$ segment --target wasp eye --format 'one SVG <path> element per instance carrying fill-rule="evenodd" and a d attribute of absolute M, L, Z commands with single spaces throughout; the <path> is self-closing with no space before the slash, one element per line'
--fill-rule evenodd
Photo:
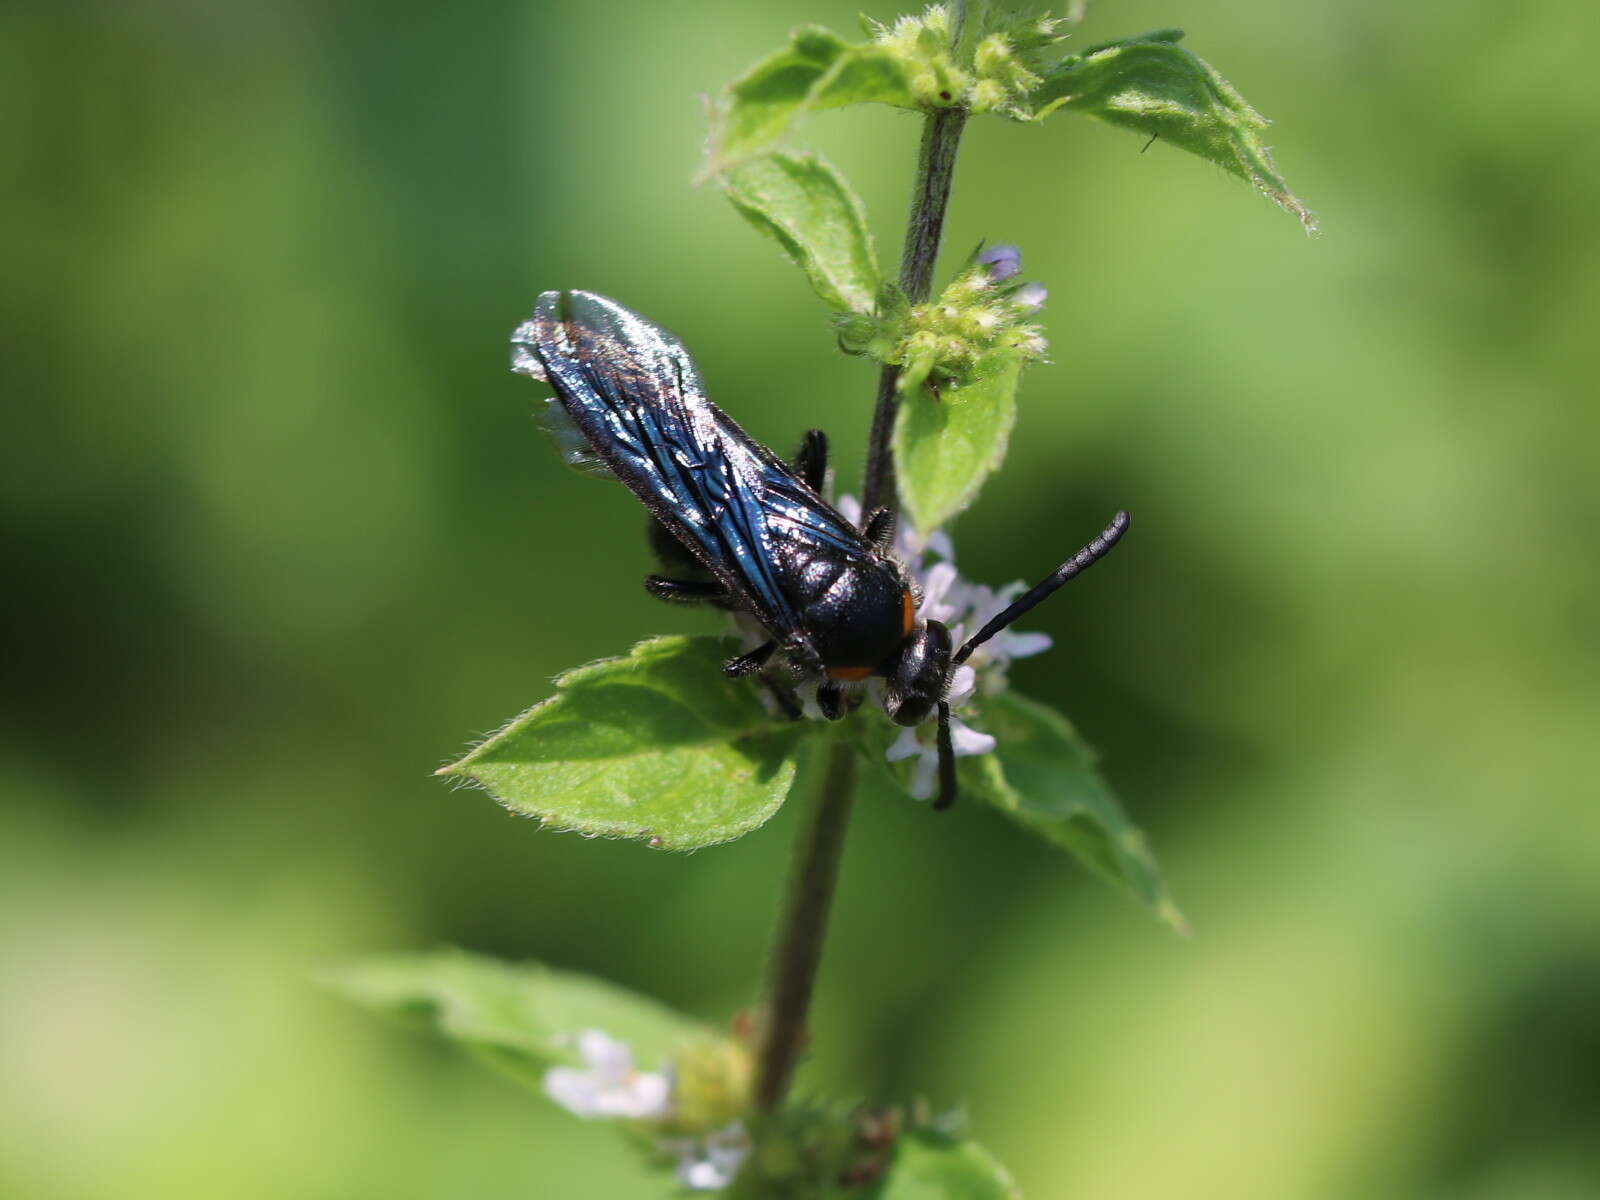
<path fill-rule="evenodd" d="M 951 639 L 948 629 L 939 621 L 929 621 L 915 629 L 902 644 L 896 656 L 886 667 L 887 682 L 885 709 L 892 721 L 904 726 L 915 726 L 930 719 L 945 692 L 945 682 L 951 656 Z"/>

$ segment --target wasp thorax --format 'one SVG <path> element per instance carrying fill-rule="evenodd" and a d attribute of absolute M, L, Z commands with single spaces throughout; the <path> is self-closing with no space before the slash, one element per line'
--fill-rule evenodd
<path fill-rule="evenodd" d="M 945 693 L 946 678 L 951 658 L 951 635 L 942 622 L 930 620 L 915 629 L 903 644 L 897 658 L 888 668 L 884 710 L 899 725 L 914 726 L 929 720 Z"/>

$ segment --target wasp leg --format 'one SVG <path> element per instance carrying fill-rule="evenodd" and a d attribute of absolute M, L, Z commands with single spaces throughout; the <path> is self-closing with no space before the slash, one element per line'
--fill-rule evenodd
<path fill-rule="evenodd" d="M 728 598 L 725 589 L 718 583 L 694 581 L 675 580 L 656 575 L 649 575 L 645 581 L 645 588 L 654 597 L 672 603 L 720 603 Z"/>
<path fill-rule="evenodd" d="M 886 507 L 882 507 L 873 511 L 868 517 L 863 528 L 863 538 L 880 553 L 887 553 L 893 542 L 896 518 L 894 511 Z"/>
<path fill-rule="evenodd" d="M 795 721 L 802 719 L 804 715 L 803 708 L 798 699 L 790 689 L 766 676 L 762 676 L 760 680 L 788 720 Z"/>
<path fill-rule="evenodd" d="M 843 689 L 836 683 L 831 681 L 825 681 L 818 686 L 816 693 L 817 703 L 824 717 L 830 721 L 839 720 L 845 713 L 845 697 Z"/>
<path fill-rule="evenodd" d="M 826 435 L 821 430 L 813 429 L 807 431 L 795 456 L 793 465 L 796 473 L 807 486 L 820 495 L 826 483 L 828 456 L 828 443 Z"/>
<path fill-rule="evenodd" d="M 743 678 L 760 670 L 771 657 L 777 647 L 774 641 L 768 640 L 747 653 L 734 658 L 725 664 L 723 669 L 725 674 L 734 678 Z"/>

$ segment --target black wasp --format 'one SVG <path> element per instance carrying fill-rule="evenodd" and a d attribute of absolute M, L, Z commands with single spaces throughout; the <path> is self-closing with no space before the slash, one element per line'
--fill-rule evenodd
<path fill-rule="evenodd" d="M 726 663 L 724 670 L 736 678 L 758 673 L 780 653 L 794 677 L 817 680 L 816 702 L 827 719 L 839 719 L 847 709 L 843 683 L 885 676 L 885 710 L 898 725 L 914 726 L 937 717 L 940 789 L 935 808 L 949 807 L 957 793 L 946 696 L 952 672 L 979 646 L 1108 552 L 1128 528 L 1128 515 L 1120 512 L 1100 535 L 953 652 L 950 631 L 937 620 L 917 620 L 918 598 L 907 570 L 889 554 L 895 515 L 884 508 L 866 515 L 859 530 L 823 498 L 828 443 L 820 430 L 808 432 L 792 466 L 755 441 L 707 398 L 698 370 L 684 346 L 672 335 L 611 299 L 591 293 L 549 291 L 539 297 L 533 316 L 513 334 L 513 370 L 550 382 L 558 395 L 548 404 L 552 427 L 573 464 L 619 478 L 653 515 L 652 542 L 669 575 L 650 575 L 645 581 L 648 592 L 666 601 L 709 603 L 750 616 L 768 633 L 768 641 Z"/>

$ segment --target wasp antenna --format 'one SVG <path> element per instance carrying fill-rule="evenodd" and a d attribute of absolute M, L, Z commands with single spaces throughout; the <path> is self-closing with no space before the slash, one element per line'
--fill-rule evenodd
<path fill-rule="evenodd" d="M 958 793 L 955 758 L 950 730 L 950 710 L 947 702 L 941 700 L 938 705 L 937 743 L 939 783 L 938 796 L 933 805 L 934 811 L 945 811 L 954 804 Z"/>
<path fill-rule="evenodd" d="M 1127 511 L 1120 511 L 1097 537 L 1066 561 L 1046 578 L 989 622 L 961 647 L 952 660 L 955 665 L 963 663 L 975 649 L 1105 556 L 1127 531 L 1131 520 Z"/>

